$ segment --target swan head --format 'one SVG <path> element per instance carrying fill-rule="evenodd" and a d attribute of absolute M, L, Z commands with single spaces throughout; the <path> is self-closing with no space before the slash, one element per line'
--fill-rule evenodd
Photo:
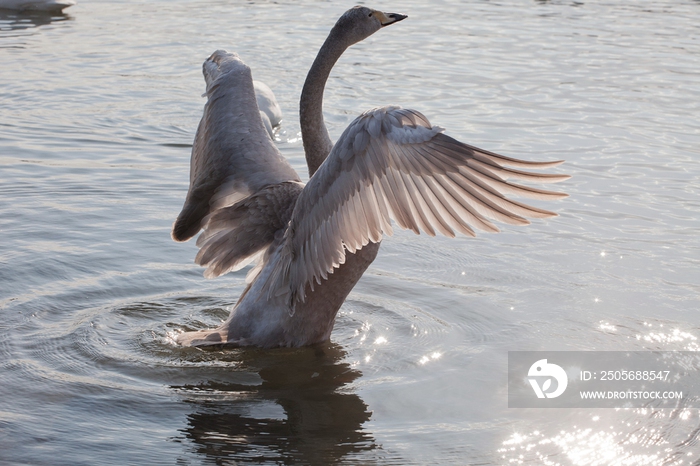
<path fill-rule="evenodd" d="M 355 6 L 343 14 L 338 20 L 332 30 L 331 33 L 344 41 L 347 47 L 363 40 L 382 28 L 402 20 L 406 18 L 406 15 L 394 13 L 386 13 L 363 6 Z"/>

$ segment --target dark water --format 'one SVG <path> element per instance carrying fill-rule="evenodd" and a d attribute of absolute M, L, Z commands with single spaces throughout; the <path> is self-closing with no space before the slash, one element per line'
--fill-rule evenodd
<path fill-rule="evenodd" d="M 171 242 L 168 234 L 187 190 L 189 150 L 204 101 L 201 62 L 218 47 L 237 52 L 275 92 L 286 115 L 277 146 L 305 175 L 297 115 L 300 83 L 333 21 L 352 3 L 284 2 L 85 2 L 59 16 L 0 14 L 0 415 L 0 464 L 163 464 L 548 464 L 577 465 L 698 464 L 700 411 L 680 406 L 675 410 L 520 410 L 507 408 L 507 352 L 518 350 L 699 350 L 700 311 L 700 3 L 696 1 L 614 1 L 410 2 L 371 5 L 410 16 L 348 51 L 336 67 L 326 91 L 326 114 L 334 139 L 361 110 L 393 103 L 420 110 L 454 137 L 503 154 L 526 159 L 568 160 L 560 171 L 575 176 L 561 186 L 572 197 L 543 207 L 556 209 L 562 216 L 474 239 L 427 238 L 402 231 L 384 242 L 378 258 L 342 308 L 330 344 L 304 349 L 205 351 L 178 348 L 171 341 L 176 332 L 212 326 L 224 319 L 244 287 L 245 270 L 207 281 L 193 262 L 196 246 Z"/>

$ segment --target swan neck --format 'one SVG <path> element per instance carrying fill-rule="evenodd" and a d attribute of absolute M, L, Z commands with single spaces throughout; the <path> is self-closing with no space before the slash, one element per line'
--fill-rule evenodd
<path fill-rule="evenodd" d="M 337 37 L 332 30 L 328 37 L 319 51 L 308 73 L 302 90 L 300 104 L 300 123 L 303 143 L 309 171 L 309 177 L 313 175 L 331 151 L 333 144 L 325 124 L 323 116 L 323 94 L 327 80 L 334 65 L 347 47 Z"/>

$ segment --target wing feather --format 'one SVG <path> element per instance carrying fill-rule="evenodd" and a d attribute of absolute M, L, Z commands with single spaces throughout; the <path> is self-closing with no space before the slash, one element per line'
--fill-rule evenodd
<path fill-rule="evenodd" d="M 460 184 L 454 181 L 447 176 L 451 175 L 458 176 L 453 174 L 436 176 L 436 181 L 451 195 L 464 211 L 463 215 L 472 223 L 477 223 L 479 218 L 483 216 L 489 217 L 502 222 L 515 225 L 528 225 L 530 222 L 524 218 L 492 201 L 487 195 L 476 189 L 468 183 Z M 468 193 L 469 197 L 464 197 L 464 192 Z M 464 191 L 459 193 L 460 188 Z M 470 235 L 474 236 L 473 230 Z"/>
<path fill-rule="evenodd" d="M 264 188 L 255 194 L 231 206 L 217 210 L 207 218 L 204 231 L 197 240 L 197 245 L 200 249 L 195 259 L 195 263 L 207 267 L 204 276 L 211 279 L 230 271 L 239 270 L 254 260 L 262 257 L 259 253 L 271 245 L 280 231 L 284 231 L 291 217 L 296 200 L 303 188 L 303 184 L 296 182 L 286 182 Z"/>
<path fill-rule="evenodd" d="M 299 177 L 268 136 L 261 119 L 256 100 L 250 68 L 245 65 L 236 54 L 219 50 L 213 53 L 204 63 L 203 72 L 207 86 L 207 102 L 193 144 L 190 167 L 190 186 L 183 208 L 173 226 L 172 237 L 177 241 L 186 241 L 195 235 L 204 225 L 205 218 L 216 210 L 236 203 L 254 194 L 267 186 L 289 181 L 299 181 Z"/>
<path fill-rule="evenodd" d="M 465 144 L 443 134 L 441 128 L 432 126 L 424 116 L 416 111 L 394 107 L 385 107 L 364 113 L 347 128 L 327 158 L 300 194 L 282 244 L 281 257 L 265 283 L 269 296 L 290 295 L 292 310 L 296 301 L 305 301 L 304 290 L 308 284 L 320 283 L 344 261 L 346 252 L 354 252 L 370 242 L 378 242 L 384 234 L 392 234 L 392 219 L 402 228 L 434 235 L 437 231 L 447 236 L 454 236 L 456 231 L 474 237 L 474 228 L 491 232 L 500 231 L 490 219 L 514 225 L 527 225 L 527 218 L 555 217 L 555 213 L 508 199 L 506 194 L 549 200 L 564 198 L 566 194 L 516 184 L 506 180 L 511 179 L 545 183 L 566 180 L 568 175 L 531 173 L 520 169 L 536 169 L 557 166 L 560 162 L 529 162 L 506 157 Z"/>

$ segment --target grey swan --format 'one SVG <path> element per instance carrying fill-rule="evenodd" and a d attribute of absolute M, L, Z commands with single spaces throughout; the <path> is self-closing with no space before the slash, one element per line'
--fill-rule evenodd
<path fill-rule="evenodd" d="M 186 347 L 216 345 L 274 347 L 299 347 L 329 340 L 339 308 L 377 254 L 382 236 L 392 234 L 392 221 L 401 228 L 434 236 L 436 231 L 453 238 L 457 232 L 474 237 L 474 228 L 495 233 L 499 230 L 489 219 L 515 225 L 529 225 L 527 218 L 548 218 L 557 214 L 508 199 L 504 193 L 539 199 L 561 199 L 567 194 L 528 187 L 510 182 L 505 178 L 538 182 L 559 182 L 569 175 L 537 174 L 519 170 L 549 168 L 562 162 L 530 162 L 509 158 L 459 142 L 443 133 L 444 129 L 433 125 L 419 112 L 395 106 L 372 109 L 355 118 L 334 146 L 323 121 L 322 104 L 324 87 L 333 66 L 346 49 L 384 27 L 402 20 L 407 16 L 356 6 L 343 14 L 332 29 L 308 72 L 301 95 L 300 112 L 302 139 L 311 180 L 304 184 L 267 135 L 257 108 L 251 71 L 234 52 L 216 51 L 203 64 L 208 99 L 192 147 L 189 190 L 183 207 L 172 229 L 174 241 L 186 241 L 203 229 L 195 262 L 206 267 L 204 276 L 212 278 L 255 262 L 246 279 L 247 285 L 226 321 L 215 329 L 180 333 L 175 340 Z"/>

